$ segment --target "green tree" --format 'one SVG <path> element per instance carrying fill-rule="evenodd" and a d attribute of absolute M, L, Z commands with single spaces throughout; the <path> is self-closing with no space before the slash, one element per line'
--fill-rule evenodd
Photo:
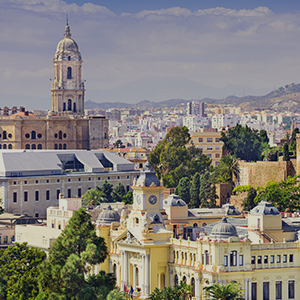
<path fill-rule="evenodd" d="M 190 191 L 190 207 L 193 208 L 198 208 L 200 203 L 199 195 L 200 191 L 200 175 L 197 171 L 193 177 L 192 179 Z"/>
<path fill-rule="evenodd" d="M 123 144 L 121 140 L 119 139 L 118 139 L 115 144 L 114 147 L 115 148 L 121 148 Z"/>
<path fill-rule="evenodd" d="M 285 181 L 277 182 L 272 180 L 266 183 L 264 188 L 260 187 L 257 189 L 258 193 L 255 199 L 255 204 L 263 200 L 267 201 L 272 203 L 272 205 L 282 212 L 286 211 L 290 212 L 294 212 L 300 208 L 300 184 L 299 175 L 294 177 L 288 177 Z"/>
<path fill-rule="evenodd" d="M 248 191 L 247 195 L 245 199 L 242 204 L 244 212 L 245 211 L 249 211 L 255 207 L 256 205 L 254 201 L 254 200 L 257 195 L 257 193 L 256 189 L 252 188 L 251 187 Z"/>
<path fill-rule="evenodd" d="M 187 300 L 192 299 L 192 286 L 188 285 L 184 282 L 182 281 L 180 284 L 172 288 L 173 287 L 166 287 L 162 289 L 155 288 L 153 292 L 149 295 L 149 300 Z"/>
<path fill-rule="evenodd" d="M 216 176 L 218 180 L 219 181 L 225 183 L 230 183 L 232 188 L 233 189 L 235 185 L 234 178 L 237 178 L 239 174 L 240 173 L 238 160 L 236 158 L 229 154 L 225 155 L 223 155 L 219 164 L 215 169 L 214 172 L 218 175 Z"/>
<path fill-rule="evenodd" d="M 292 134 L 290 142 L 290 150 L 291 150 L 295 152 L 296 148 L 296 135 L 300 133 L 300 131 L 298 127 L 296 127 L 292 132 Z"/>
<path fill-rule="evenodd" d="M 206 292 L 206 299 L 217 300 L 244 300 L 244 298 L 242 295 L 243 291 L 240 287 L 238 283 L 232 282 L 227 285 L 220 284 L 216 283 L 208 287 L 204 287 L 204 291 Z"/>
<path fill-rule="evenodd" d="M 128 191 L 126 194 L 126 195 L 123 196 L 122 203 L 123 201 L 126 205 L 128 204 L 132 204 L 133 202 L 133 195 L 132 191 Z"/>
<path fill-rule="evenodd" d="M 112 291 L 107 295 L 107 300 L 128 300 L 128 295 L 126 295 L 126 293 L 122 291 L 120 291 L 116 289 Z"/>
<path fill-rule="evenodd" d="M 267 144 L 269 143 L 269 139 L 267 133 L 267 131 L 263 129 L 261 130 L 260 131 L 259 136 L 262 143 L 267 143 Z"/>
<path fill-rule="evenodd" d="M 264 133 L 261 139 L 259 134 L 257 130 L 253 130 L 247 126 L 244 127 L 239 124 L 237 124 L 234 128 L 230 129 L 226 132 L 221 132 L 221 136 L 220 141 L 224 142 L 223 148 L 227 154 L 229 153 L 242 160 L 251 161 L 256 161 L 261 159 L 261 153 L 263 149 L 263 145 L 262 139 L 265 140 Z"/>
<path fill-rule="evenodd" d="M 0 299 L 8 299 L 31 300 L 35 299 L 38 294 L 38 271 L 37 267 L 45 260 L 46 256 L 45 252 L 37 248 L 31 248 L 27 247 L 27 243 L 20 244 L 16 242 L 16 245 L 7 248 L 6 250 L 0 249 Z"/>
<path fill-rule="evenodd" d="M 283 161 L 290 161 L 289 150 L 289 146 L 287 142 L 285 142 L 283 148 Z"/>
<path fill-rule="evenodd" d="M 98 299 L 106 299 L 108 293 L 115 288 L 115 277 L 111 274 L 107 274 L 103 271 L 95 275 L 90 275 L 91 267 L 99 263 L 103 263 L 107 255 L 107 249 L 103 238 L 96 235 L 95 228 L 91 221 L 91 215 L 86 212 L 85 209 L 81 208 L 75 212 L 65 229 L 56 240 L 49 252 L 49 256 L 47 260 L 43 262 L 39 268 L 39 288 L 40 292 L 36 300 L 57 299 L 71 300 Z"/>
<path fill-rule="evenodd" d="M 182 198 L 188 205 L 190 201 L 190 182 L 188 178 L 186 177 L 182 177 L 184 178 L 181 178 L 178 185 L 175 190 L 175 194 L 176 194 Z"/>
<path fill-rule="evenodd" d="M 90 189 L 81 197 L 82 199 L 82 205 L 85 206 L 96 206 L 101 204 L 102 203 L 107 203 L 108 201 L 107 197 L 106 199 L 106 194 L 100 189 L 102 188 L 95 187 L 97 188 Z"/>
<path fill-rule="evenodd" d="M 112 194 L 111 196 L 113 189 L 113 184 L 112 184 L 105 179 L 103 183 L 101 188 L 99 188 L 105 195 L 108 201 L 108 202 L 112 202 Z"/>
<path fill-rule="evenodd" d="M 124 196 L 126 195 L 126 191 L 124 186 L 120 181 L 117 186 L 113 189 L 112 196 L 113 203 L 114 202 L 120 202 L 122 201 Z"/>
<path fill-rule="evenodd" d="M 206 208 L 211 207 L 216 207 L 216 199 L 218 199 L 218 195 L 216 193 L 216 188 L 210 177 L 210 173 L 208 172 L 203 173 L 200 178 L 199 198 L 200 202 L 200 206 Z"/>
<path fill-rule="evenodd" d="M 191 140 L 187 127 L 173 127 L 166 136 L 164 140 L 160 142 L 150 154 L 149 159 L 159 179 L 163 178 L 163 182 L 166 187 L 176 187 L 182 177 L 188 177 L 191 181 L 191 177 L 196 173 L 206 169 L 211 170 L 211 159 L 207 156 L 203 154 L 201 149 L 197 148 L 192 144 L 189 144 Z"/>

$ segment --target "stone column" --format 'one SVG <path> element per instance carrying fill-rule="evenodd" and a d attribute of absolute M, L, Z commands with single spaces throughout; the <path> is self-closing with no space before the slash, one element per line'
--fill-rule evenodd
<path fill-rule="evenodd" d="M 142 281 L 142 291 L 141 289 L 142 295 L 145 295 L 145 280 L 146 268 L 145 259 L 146 255 L 144 253 L 142 256 L 142 277 L 141 275 Z"/>
<path fill-rule="evenodd" d="M 195 280 L 195 300 L 200 300 L 200 278 L 196 277 Z"/>
<path fill-rule="evenodd" d="M 124 262 L 124 256 L 125 254 L 123 250 L 121 252 L 121 267 L 120 265 L 121 269 L 121 290 L 123 290 L 125 284 L 124 281 L 124 267 L 125 269 Z"/>
<path fill-rule="evenodd" d="M 249 284 L 249 291 L 248 289 L 249 300 L 253 299 L 252 298 L 252 278 L 251 278 L 248 280 Z"/>
<path fill-rule="evenodd" d="M 108 259 L 109 265 L 109 273 L 112 273 L 112 263 L 111 259 Z"/>
<path fill-rule="evenodd" d="M 170 284 L 169 284 L 172 289 L 173 287 L 173 270 L 169 270 L 170 278 Z"/>
<path fill-rule="evenodd" d="M 134 264 L 133 267 L 133 287 L 135 290 L 136 286 L 136 266 L 138 265 Z"/>
<path fill-rule="evenodd" d="M 124 284 L 127 285 L 128 285 L 128 251 L 125 251 L 124 256 Z"/>
<path fill-rule="evenodd" d="M 146 268 L 145 273 L 146 271 L 145 277 L 146 281 L 145 288 L 145 296 L 148 297 L 150 293 L 150 254 L 146 254 Z"/>
<path fill-rule="evenodd" d="M 248 279 L 244 279 L 244 283 L 245 295 L 245 300 L 249 300 L 248 295 Z"/>

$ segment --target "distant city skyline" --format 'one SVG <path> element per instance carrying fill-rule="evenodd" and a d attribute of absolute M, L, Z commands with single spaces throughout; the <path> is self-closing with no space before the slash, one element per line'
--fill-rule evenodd
<path fill-rule="evenodd" d="M 118 101 L 135 103 L 142 100 L 160 101 L 175 98 L 190 99 L 201 99 L 205 97 L 220 98 L 234 94 L 239 97 L 245 94 L 262 94 L 286 84 L 300 82 L 299 68 L 300 64 L 300 3 L 293 1 L 192 1 L 131 1 L 111 0 L 99 1 L 65 0 L 40 1 L 30 0 L 5 0 L 0 2 L 0 23 L 2 29 L 0 35 L 0 107 L 18 105 L 22 105 L 29 109 L 51 109 L 51 81 L 54 75 L 52 61 L 57 43 L 63 38 L 66 14 L 68 13 L 72 36 L 79 46 L 83 59 L 83 76 L 86 81 L 86 99 L 97 102 Z"/>

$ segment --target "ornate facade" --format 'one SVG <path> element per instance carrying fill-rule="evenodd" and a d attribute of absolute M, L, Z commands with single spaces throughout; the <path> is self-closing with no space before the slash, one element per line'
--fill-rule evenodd
<path fill-rule="evenodd" d="M 103 218 L 99 215 L 97 225 L 98 234 L 104 237 L 109 249 L 109 258 L 94 271 L 103 270 L 114 273 L 119 287 L 123 290 L 124 286 L 133 286 L 136 295 L 143 299 L 147 299 L 149 295 L 156 287 L 160 288 L 177 285 L 181 280 L 193 286 L 193 299 L 199 300 L 205 299 L 203 288 L 216 282 L 226 284 L 236 280 L 244 290 L 244 296 L 246 300 L 300 299 L 300 259 L 299 218 L 283 218 L 276 208 L 263 201 L 249 213 L 248 219 L 242 218 L 235 214 L 233 207 L 226 207 L 232 211 L 227 211 L 228 218 L 224 217 L 221 221 L 203 227 L 191 226 L 190 214 L 196 210 L 187 210 L 186 204 L 178 196 L 172 195 L 163 200 L 162 193 L 163 187 L 147 164 L 139 179 L 133 183 L 134 201 L 133 208 L 127 219 L 122 213 L 121 219 L 115 218 L 111 211 L 102 213 L 112 218 Z M 180 230 L 175 232 L 169 217 L 175 214 Z M 186 213 L 186 220 L 182 218 Z"/>
<path fill-rule="evenodd" d="M 84 83 L 82 79 L 82 60 L 77 43 L 71 37 L 70 28 L 67 22 L 64 37 L 58 44 L 53 61 L 54 67 L 54 79 L 52 82 L 52 109 L 47 116 L 36 116 L 28 112 L 21 106 L 19 113 L 16 107 L 13 107 L 11 116 L 7 107 L 3 108 L 3 115 L 0 115 L 0 149 L 96 149 L 108 147 L 108 120 L 103 116 L 96 116 L 90 117 L 84 116 L 84 100 L 85 90 Z"/>

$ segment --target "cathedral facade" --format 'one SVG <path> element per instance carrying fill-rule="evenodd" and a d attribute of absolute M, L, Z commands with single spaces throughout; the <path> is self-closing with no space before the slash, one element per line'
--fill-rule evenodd
<path fill-rule="evenodd" d="M 19 110 L 15 107 L 11 108 L 11 115 L 7 106 L 0 111 L 0 149 L 95 149 L 108 147 L 108 120 L 103 116 L 96 116 L 88 117 L 84 115 L 84 102 L 85 90 L 84 83 L 82 79 L 82 58 L 77 44 L 71 37 L 70 28 L 67 22 L 64 37 L 58 44 L 53 61 L 54 67 L 54 79 L 52 82 L 52 109 L 47 116 L 38 116 L 26 111 L 22 106 Z"/>

